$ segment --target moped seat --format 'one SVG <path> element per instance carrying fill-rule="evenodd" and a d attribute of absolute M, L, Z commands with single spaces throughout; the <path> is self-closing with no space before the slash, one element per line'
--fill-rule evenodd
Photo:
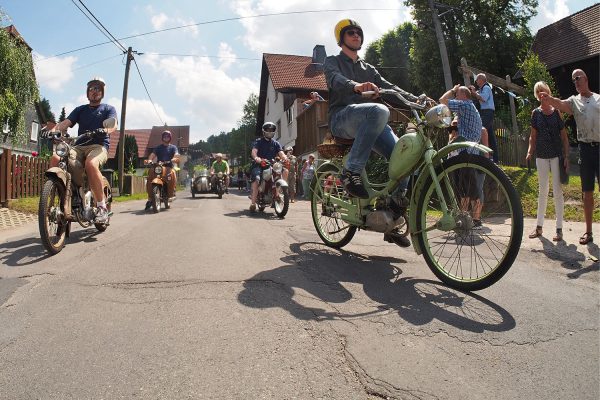
<path fill-rule="evenodd" d="M 333 136 L 332 138 L 335 144 L 348 146 L 352 146 L 354 139 L 349 139 L 338 137 Z"/>

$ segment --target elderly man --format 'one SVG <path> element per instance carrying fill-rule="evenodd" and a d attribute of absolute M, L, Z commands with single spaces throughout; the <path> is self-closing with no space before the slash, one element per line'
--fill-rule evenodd
<path fill-rule="evenodd" d="M 475 90 L 475 86 L 470 86 L 471 96 L 480 102 L 480 114 L 483 126 L 485 127 L 489 135 L 488 139 L 490 147 L 493 151 L 492 157 L 494 162 L 498 164 L 498 157 L 497 146 L 493 127 L 495 108 L 493 94 L 491 89 L 491 85 L 487 82 L 487 78 L 485 74 L 481 73 L 477 75 L 475 80 L 479 90 Z"/>
<path fill-rule="evenodd" d="M 573 115 L 577 126 L 577 139 L 579 143 L 581 184 L 582 186 L 586 231 L 579 239 L 580 244 L 585 245 L 593 241 L 592 227 L 593 217 L 593 193 L 596 180 L 600 188 L 600 126 L 600 95 L 590 90 L 587 76 L 583 70 L 575 69 L 572 73 L 572 80 L 578 93 L 565 100 L 561 100 L 544 93 L 540 93 L 540 100 L 549 104 L 560 111 Z"/>

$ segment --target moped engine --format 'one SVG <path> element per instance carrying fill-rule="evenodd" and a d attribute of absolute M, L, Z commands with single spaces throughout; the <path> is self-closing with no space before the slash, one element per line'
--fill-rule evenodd
<path fill-rule="evenodd" d="M 369 213 L 366 218 L 366 224 L 369 229 L 378 232 L 389 233 L 395 228 L 400 226 L 405 223 L 404 217 L 400 216 L 395 220 L 394 217 L 393 212 L 388 210 L 377 210 Z"/>

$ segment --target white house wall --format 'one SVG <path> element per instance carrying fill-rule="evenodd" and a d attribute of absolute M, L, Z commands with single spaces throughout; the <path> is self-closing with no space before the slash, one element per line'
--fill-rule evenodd
<path fill-rule="evenodd" d="M 297 112 L 297 100 L 295 100 L 291 107 L 294 111 L 292 122 L 288 125 L 286 112 L 284 109 L 284 97 L 282 93 L 276 93 L 270 76 L 269 78 L 267 88 L 266 104 L 264 120 L 265 122 L 269 121 L 277 124 L 280 130 L 276 137 L 282 146 L 294 145 L 297 134 L 297 124 L 296 120 Z"/>

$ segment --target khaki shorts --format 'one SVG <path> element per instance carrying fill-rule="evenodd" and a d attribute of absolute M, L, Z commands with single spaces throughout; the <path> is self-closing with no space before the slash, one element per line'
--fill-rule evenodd
<path fill-rule="evenodd" d="M 85 160 L 91 157 L 97 159 L 99 163 L 99 167 L 105 164 L 108 158 L 108 153 L 105 147 L 101 145 L 95 144 L 94 145 L 80 146 L 72 147 L 71 149 L 70 158 L 79 160 L 83 165 Z"/>

